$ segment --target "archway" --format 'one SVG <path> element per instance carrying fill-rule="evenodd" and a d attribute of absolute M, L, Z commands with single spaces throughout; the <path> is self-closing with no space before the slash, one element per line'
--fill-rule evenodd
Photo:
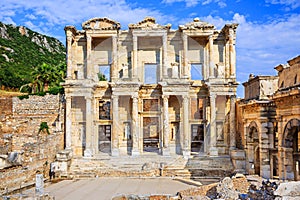
<path fill-rule="evenodd" d="M 293 155 L 288 155 L 289 153 L 286 154 L 286 159 L 290 157 L 291 158 L 293 159 L 293 165 L 292 167 L 295 181 L 296 180 L 300 180 L 300 120 L 296 119 L 291 119 L 286 125 L 284 131 L 284 133 L 283 146 L 288 149 L 291 149 L 290 154 L 292 154 Z"/>
<path fill-rule="evenodd" d="M 248 127 L 247 140 L 247 147 L 248 151 L 247 155 L 249 164 L 249 173 L 252 174 L 256 174 L 260 175 L 260 155 L 259 140 L 258 127 L 256 123 L 256 122 L 252 121 Z"/>

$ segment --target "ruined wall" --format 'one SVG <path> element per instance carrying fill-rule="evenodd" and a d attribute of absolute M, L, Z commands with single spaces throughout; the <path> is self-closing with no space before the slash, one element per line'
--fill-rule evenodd
<path fill-rule="evenodd" d="M 64 109 L 62 97 L 57 95 L 46 95 L 44 96 L 29 96 L 29 98 L 21 100 L 17 97 L 12 98 L 11 112 L 1 121 L 0 130 L 1 140 L 5 141 L 6 146 L 9 146 L 6 152 L 2 151 L 1 160 L 6 162 L 6 166 L 0 166 L 0 194 L 28 185 L 33 184 L 35 179 L 35 174 L 38 172 L 43 173 L 47 179 L 49 172 L 50 163 L 54 161 L 56 153 L 64 148 L 64 135 L 63 131 L 64 117 Z M 49 128 L 49 133 L 44 129 L 39 131 L 41 122 L 46 122 Z"/>

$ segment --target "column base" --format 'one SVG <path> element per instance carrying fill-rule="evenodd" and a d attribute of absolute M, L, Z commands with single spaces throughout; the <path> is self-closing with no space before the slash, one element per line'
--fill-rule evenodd
<path fill-rule="evenodd" d="M 139 156 L 140 154 L 141 153 L 137 150 L 132 150 L 131 152 L 131 156 Z"/>
<path fill-rule="evenodd" d="M 112 149 L 111 152 L 111 156 L 115 157 L 119 157 L 120 153 L 119 154 L 119 149 Z"/>
<path fill-rule="evenodd" d="M 168 148 L 163 148 L 162 151 L 162 155 L 165 156 L 170 156 L 170 149 Z"/>
<path fill-rule="evenodd" d="M 209 151 L 209 155 L 213 157 L 214 156 L 218 156 L 218 149 L 215 147 L 210 147 Z"/>
<path fill-rule="evenodd" d="M 89 158 L 93 156 L 93 153 L 91 149 L 85 149 L 84 152 L 84 157 L 85 157 Z"/>
<path fill-rule="evenodd" d="M 191 157 L 191 152 L 187 150 L 184 150 L 182 153 L 184 158 L 187 159 Z"/>

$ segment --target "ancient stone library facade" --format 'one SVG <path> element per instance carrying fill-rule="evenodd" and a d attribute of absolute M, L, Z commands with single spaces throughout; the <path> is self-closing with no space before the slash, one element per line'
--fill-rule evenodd
<path fill-rule="evenodd" d="M 170 24 L 164 25 L 157 24 L 154 18 L 148 17 L 142 21 L 128 25 L 128 30 L 123 30 L 118 22 L 107 18 L 94 18 L 82 23 L 82 30 L 78 30 L 73 26 L 65 27 L 67 42 L 67 78 L 64 84 L 66 99 L 66 149 L 72 150 L 74 156 L 92 157 L 96 155 L 107 154 L 114 156 L 130 155 L 136 156 L 151 152 L 161 155 L 167 155 L 178 154 L 187 157 L 200 154 L 216 156 L 229 154 L 229 150 L 235 148 L 236 144 L 235 131 L 235 97 L 237 85 L 236 80 L 236 61 L 235 44 L 237 24 L 227 24 L 220 30 L 216 30 L 215 26 L 197 19 L 189 23 L 179 26 L 177 30 L 172 30 Z"/>
<path fill-rule="evenodd" d="M 245 151 L 245 167 L 246 173 L 260 175 L 266 178 L 277 178 L 285 180 L 300 180 L 300 55 L 292 59 L 286 64 L 281 64 L 275 67 L 278 72 L 278 76 L 258 76 L 250 75 L 248 81 L 243 84 L 245 88 L 245 99 L 241 100 L 237 102 L 237 134 L 240 138 L 237 146 Z"/>

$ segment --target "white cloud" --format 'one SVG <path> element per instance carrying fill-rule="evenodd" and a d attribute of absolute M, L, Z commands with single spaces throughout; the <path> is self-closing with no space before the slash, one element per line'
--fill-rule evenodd
<path fill-rule="evenodd" d="M 225 2 L 227 0 L 163 0 L 162 3 L 168 4 L 172 4 L 176 2 L 184 2 L 186 5 L 186 7 L 193 7 L 197 5 L 201 2 L 203 2 L 200 4 L 204 5 L 207 5 L 212 3 L 216 3 L 218 6 L 222 8 L 227 6 Z"/>
<path fill-rule="evenodd" d="M 279 4 L 284 5 L 290 8 L 295 9 L 299 7 L 300 7 L 300 1 L 298 0 L 267 0 L 264 2 L 272 4 Z"/>
<path fill-rule="evenodd" d="M 16 24 L 11 17 L 3 17 L 5 18 L 0 18 L 3 23 L 8 24 L 16 25 Z"/>
<path fill-rule="evenodd" d="M 30 14 L 26 14 L 25 17 L 30 19 L 33 20 L 37 19 L 34 15 Z"/>

